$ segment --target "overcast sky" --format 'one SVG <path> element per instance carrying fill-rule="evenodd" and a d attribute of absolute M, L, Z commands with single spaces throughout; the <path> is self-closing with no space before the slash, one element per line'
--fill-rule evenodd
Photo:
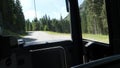
<path fill-rule="evenodd" d="M 65 0 L 35 0 L 36 2 L 37 17 L 40 18 L 46 14 L 49 16 L 51 17 L 49 18 L 53 18 L 60 19 L 60 14 L 63 18 L 66 17 L 68 13 L 67 14 L 66 9 Z M 30 20 L 34 19 L 35 15 L 34 2 L 34 0 L 20 0 L 22 7 L 25 17 L 25 19 L 30 19 Z M 79 4 L 83 2 L 83 0 L 79 0 Z"/>

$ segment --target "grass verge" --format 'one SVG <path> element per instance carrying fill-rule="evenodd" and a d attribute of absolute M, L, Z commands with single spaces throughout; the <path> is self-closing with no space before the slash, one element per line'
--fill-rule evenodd
<path fill-rule="evenodd" d="M 109 39 L 108 35 L 95 34 L 82 34 L 83 38 L 86 39 L 92 40 L 100 42 L 107 43 L 109 44 Z M 69 33 L 61 33 L 49 31 L 44 31 L 48 33 L 48 34 L 55 35 L 67 36 L 71 36 L 70 35 Z"/>
<path fill-rule="evenodd" d="M 49 31 L 44 31 L 48 33 L 48 34 L 55 35 L 61 35 L 66 36 L 70 36 L 70 33 L 61 33 Z"/>
<path fill-rule="evenodd" d="M 109 43 L 109 39 L 108 35 L 95 34 L 82 34 L 83 38 L 86 39 L 97 41 L 105 43 Z"/>
<path fill-rule="evenodd" d="M 13 36 L 19 39 L 19 38 L 23 38 L 23 36 L 27 35 L 27 33 L 21 34 L 15 33 L 9 30 L 4 30 L 2 34 L 2 35 L 7 36 Z"/>

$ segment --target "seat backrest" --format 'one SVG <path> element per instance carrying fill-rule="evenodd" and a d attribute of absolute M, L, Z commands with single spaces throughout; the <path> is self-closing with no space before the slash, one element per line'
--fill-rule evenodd
<path fill-rule="evenodd" d="M 100 59 L 93 61 L 88 62 L 88 63 L 75 66 L 71 67 L 72 68 L 120 68 L 120 55 L 115 55 L 113 56 L 112 56 Z"/>
<path fill-rule="evenodd" d="M 32 63 L 32 67 L 35 68 L 67 68 L 66 61 L 66 57 L 64 48 L 60 46 L 56 46 L 58 47 L 52 47 L 40 49 L 32 50 L 28 51 L 31 53 Z"/>

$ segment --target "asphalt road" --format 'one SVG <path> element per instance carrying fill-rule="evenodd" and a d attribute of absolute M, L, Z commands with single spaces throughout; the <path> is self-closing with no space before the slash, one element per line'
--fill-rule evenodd
<path fill-rule="evenodd" d="M 42 31 L 29 31 L 27 36 L 24 36 L 24 39 L 26 43 L 25 47 L 26 46 L 33 44 L 35 44 L 39 43 L 37 44 L 41 43 L 45 43 L 54 42 L 66 40 L 70 40 L 71 39 L 70 36 L 58 35 L 54 34 L 56 35 L 47 34 L 49 33 Z"/>

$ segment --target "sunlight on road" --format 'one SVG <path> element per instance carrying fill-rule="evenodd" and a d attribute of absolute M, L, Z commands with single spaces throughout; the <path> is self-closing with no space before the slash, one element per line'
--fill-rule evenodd
<path fill-rule="evenodd" d="M 71 40 L 71 37 L 70 36 L 58 35 L 54 34 L 56 35 L 52 34 L 48 34 L 47 32 L 41 31 L 29 31 L 27 36 L 24 36 L 24 39 L 28 45 L 28 43 L 37 42 L 53 42 L 67 40 Z"/>

